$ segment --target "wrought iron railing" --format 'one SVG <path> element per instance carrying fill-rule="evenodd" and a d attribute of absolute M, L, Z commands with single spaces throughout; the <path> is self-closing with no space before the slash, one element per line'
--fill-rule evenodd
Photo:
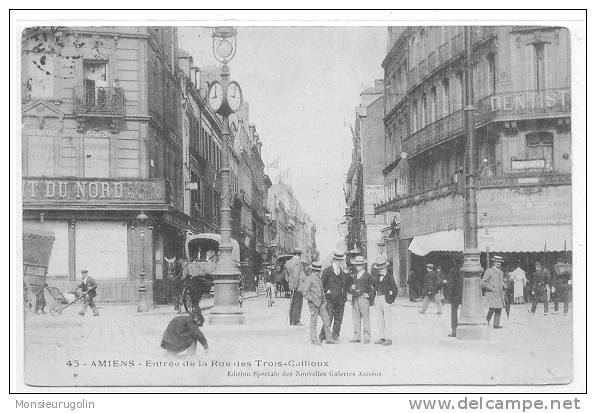
<path fill-rule="evenodd" d="M 83 86 L 74 88 L 74 114 L 81 114 L 98 115 L 121 116 L 125 115 L 125 100 L 123 88 L 118 87 L 88 87 Z"/>
<path fill-rule="evenodd" d="M 476 121 L 478 123 L 497 120 L 517 120 L 531 118 L 542 115 L 571 114 L 571 96 L 568 88 L 559 88 L 557 89 L 548 89 L 540 91 L 525 91 L 503 92 L 494 94 L 480 99 L 477 104 Z"/>
<path fill-rule="evenodd" d="M 463 110 L 459 110 L 438 120 L 428 125 L 411 135 L 406 139 L 402 141 L 402 151 L 412 154 L 440 141 L 451 137 L 463 132 Z"/>

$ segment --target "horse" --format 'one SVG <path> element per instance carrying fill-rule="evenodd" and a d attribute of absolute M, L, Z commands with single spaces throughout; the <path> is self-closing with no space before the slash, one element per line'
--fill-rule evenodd
<path fill-rule="evenodd" d="M 174 305 L 174 310 L 177 310 L 179 315 L 181 312 L 181 308 L 182 292 L 184 284 L 184 281 L 182 277 L 182 269 L 180 264 L 175 256 L 171 258 L 164 257 L 166 264 L 168 282 L 170 287 L 169 290 L 173 292 L 172 300 Z"/>

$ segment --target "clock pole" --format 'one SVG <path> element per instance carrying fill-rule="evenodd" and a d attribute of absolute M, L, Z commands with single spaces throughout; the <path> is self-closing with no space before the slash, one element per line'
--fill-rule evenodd
<path fill-rule="evenodd" d="M 222 122 L 222 132 L 221 195 L 220 214 L 221 218 L 220 227 L 220 234 L 219 259 L 216 272 L 214 274 L 214 305 L 207 320 L 209 324 L 244 324 L 245 317 L 240 306 L 239 293 L 239 279 L 241 274 L 233 260 L 232 251 L 233 250 L 231 232 L 232 219 L 231 214 L 230 158 L 231 148 L 229 137 L 229 116 L 232 112 L 227 101 L 227 90 L 229 83 L 230 73 L 226 58 L 220 60 L 216 51 L 215 43 L 217 39 L 219 45 L 229 37 L 229 32 L 218 32 L 217 28 L 213 34 L 214 44 L 214 54 L 223 64 L 221 74 L 221 80 L 224 103 L 221 108 Z M 235 29 L 234 31 L 234 52 L 235 50 Z"/>

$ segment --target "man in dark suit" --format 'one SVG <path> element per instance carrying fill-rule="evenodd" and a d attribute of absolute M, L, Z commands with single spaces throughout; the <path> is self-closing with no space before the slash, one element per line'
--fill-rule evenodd
<path fill-rule="evenodd" d="M 460 270 L 461 265 L 459 260 L 455 259 L 448 273 L 448 286 L 451 309 L 451 329 L 452 331 L 449 337 L 456 337 L 456 331 L 458 323 L 458 309 L 462 302 L 463 290 L 463 276 Z"/>
<path fill-rule="evenodd" d="M 388 272 L 389 264 L 383 260 L 375 264 L 375 268 L 377 274 L 374 281 L 375 286 L 374 301 L 374 305 L 377 310 L 377 314 L 379 323 L 380 335 L 380 339 L 374 343 L 386 346 L 392 344 L 392 316 L 391 311 L 393 303 L 397 297 L 398 287 L 392 274 Z"/>
<path fill-rule="evenodd" d="M 326 308 L 331 322 L 333 326 L 332 333 L 333 340 L 339 340 L 340 331 L 343 318 L 345 304 L 350 285 L 350 279 L 342 267 L 343 262 L 345 259 L 345 253 L 336 251 L 333 255 L 332 265 L 324 269 L 321 275 L 321 279 L 325 296 L 327 301 Z M 324 329 L 322 329 L 318 337 L 322 340 L 325 338 Z"/>
<path fill-rule="evenodd" d="M 204 322 L 204 318 L 200 312 L 194 312 L 190 315 L 180 315 L 173 318 L 169 323 L 162 338 L 161 347 L 165 349 L 170 356 L 176 356 L 187 349 L 187 355 L 192 355 L 196 354 L 197 348 L 197 342 L 201 343 L 206 351 L 209 347 L 206 339 L 200 329 Z"/>
<path fill-rule="evenodd" d="M 424 299 L 423 305 L 419 313 L 424 314 L 426 311 L 431 300 L 436 302 L 437 308 L 437 314 L 442 314 L 442 305 L 439 290 L 441 286 L 441 281 L 438 273 L 434 271 L 434 264 L 428 263 L 426 266 L 426 272 L 424 278 L 424 285 L 423 289 Z"/>
<path fill-rule="evenodd" d="M 288 276 L 288 282 L 292 295 L 289 312 L 290 325 L 295 326 L 302 326 L 301 320 L 301 315 L 303 303 L 303 296 L 302 291 L 306 275 L 304 268 L 306 264 L 302 262 L 302 250 L 297 248 L 294 251 L 294 256 L 286 262 L 286 268 Z"/>
<path fill-rule="evenodd" d="M 92 310 L 94 316 L 99 316 L 99 313 L 93 299 L 97 295 L 96 288 L 97 290 L 97 285 L 94 279 L 88 275 L 88 270 L 82 270 L 81 273 L 82 279 L 81 284 L 76 288 L 80 288 L 83 294 L 86 293 L 88 294 L 85 296 L 83 306 L 81 311 L 79 314 L 84 317 L 88 305 Z"/>

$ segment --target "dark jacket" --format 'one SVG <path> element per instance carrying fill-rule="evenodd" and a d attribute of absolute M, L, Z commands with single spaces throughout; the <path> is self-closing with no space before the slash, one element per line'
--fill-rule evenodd
<path fill-rule="evenodd" d="M 441 281 L 440 277 L 438 273 L 434 271 L 424 273 L 423 295 L 435 295 L 441 287 Z"/>
<path fill-rule="evenodd" d="M 463 276 L 458 268 L 452 267 L 448 273 L 448 279 L 449 297 L 452 303 L 457 303 L 461 304 L 462 300 L 463 292 Z"/>
<path fill-rule="evenodd" d="M 356 274 L 353 275 L 351 279 L 351 290 L 353 298 L 357 298 L 365 293 L 369 295 L 369 300 L 373 296 L 372 291 L 373 293 L 373 280 L 370 274 L 365 271 L 363 275 L 358 279 Z"/>
<path fill-rule="evenodd" d="M 387 304 L 391 304 L 395 301 L 398 292 L 398 288 L 393 275 L 387 272 L 382 279 L 379 273 L 376 274 L 374 288 L 375 292 L 372 297 L 380 296 L 384 296 L 385 300 Z M 371 300 L 371 304 L 375 303 L 373 298 L 373 300 Z"/>
<path fill-rule="evenodd" d="M 351 285 L 350 277 L 340 268 L 339 275 L 336 275 L 332 265 L 323 270 L 321 277 L 324 292 L 329 301 L 341 301 L 345 302 Z"/>
<path fill-rule="evenodd" d="M 264 276 L 264 282 L 275 283 L 275 275 L 274 271 L 270 270 L 266 270 Z"/>
<path fill-rule="evenodd" d="M 549 284 L 551 281 L 551 276 L 550 272 L 546 269 L 542 269 L 540 272 L 536 271 L 533 276 L 532 293 L 539 302 L 543 302 L 547 301 L 548 297 L 548 292 Z"/>
<path fill-rule="evenodd" d="M 89 291 L 88 295 L 91 299 L 92 298 L 96 297 L 97 293 L 96 294 L 97 285 L 95 281 L 91 276 L 87 276 L 87 277 L 85 281 L 81 281 L 81 283 L 79 287 L 83 293 Z"/>
<path fill-rule="evenodd" d="M 208 347 L 207 342 L 199 327 L 199 324 L 189 315 L 182 315 L 174 318 L 170 321 L 164 333 L 162 340 L 161 347 L 170 351 L 180 352 L 185 350 L 192 345 L 195 340 L 201 343 L 206 350 Z"/>

